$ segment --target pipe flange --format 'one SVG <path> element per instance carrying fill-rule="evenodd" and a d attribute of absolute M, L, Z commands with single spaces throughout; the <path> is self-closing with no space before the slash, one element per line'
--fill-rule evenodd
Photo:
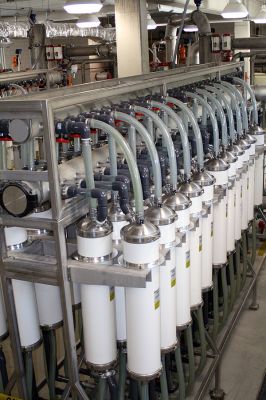
<path fill-rule="evenodd" d="M 150 375 L 145 375 L 137 374 L 131 371 L 127 368 L 127 371 L 130 377 L 131 377 L 135 380 L 141 382 L 148 382 L 157 378 L 160 376 L 162 370 L 162 366 L 161 368 L 157 370 L 157 371 Z"/>
<path fill-rule="evenodd" d="M 38 348 L 42 344 L 43 340 L 41 337 L 37 342 L 31 345 L 27 346 L 21 346 L 21 350 L 23 353 L 30 352 L 31 352 Z"/>

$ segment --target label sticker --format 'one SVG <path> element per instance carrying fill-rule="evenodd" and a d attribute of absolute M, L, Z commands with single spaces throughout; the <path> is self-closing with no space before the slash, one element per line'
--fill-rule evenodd
<path fill-rule="evenodd" d="M 203 251 L 202 250 L 202 237 L 200 234 L 199 239 L 199 252 Z"/>
<path fill-rule="evenodd" d="M 249 178 L 247 178 L 247 190 L 249 190 Z"/>
<path fill-rule="evenodd" d="M 243 195 L 243 186 L 241 184 L 241 199 Z"/>
<path fill-rule="evenodd" d="M 226 219 L 228 216 L 228 202 L 226 205 Z"/>
<path fill-rule="evenodd" d="M 0 400 L 20 400 L 19 398 L 8 395 L 1 393 L 0 394 Z"/>
<path fill-rule="evenodd" d="M 170 271 L 171 277 L 171 287 L 174 287 L 176 284 L 176 268 L 174 268 Z"/>
<path fill-rule="evenodd" d="M 155 291 L 154 292 L 154 309 L 157 310 L 160 306 L 160 293 L 159 288 Z"/>
<path fill-rule="evenodd" d="M 189 268 L 190 266 L 190 251 L 187 251 L 186 254 L 186 268 Z"/>
<path fill-rule="evenodd" d="M 110 287 L 110 294 L 109 292 L 110 301 L 113 301 L 115 298 L 115 289 L 112 285 L 112 287 Z"/>
<path fill-rule="evenodd" d="M 211 237 L 213 237 L 213 222 L 211 222 Z"/>
<path fill-rule="evenodd" d="M 234 194 L 234 207 L 236 207 L 236 194 Z"/>

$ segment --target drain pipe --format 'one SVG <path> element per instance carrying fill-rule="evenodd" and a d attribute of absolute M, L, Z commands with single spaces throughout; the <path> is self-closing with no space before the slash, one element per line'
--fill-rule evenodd
<path fill-rule="evenodd" d="M 219 151 L 219 133 L 217 121 L 215 117 L 215 114 L 213 110 L 206 100 L 202 97 L 194 93 L 190 92 L 186 92 L 186 96 L 196 99 L 202 106 L 206 110 L 210 117 L 213 129 L 214 147 L 214 153 L 216 158 L 218 157 Z"/>
<path fill-rule="evenodd" d="M 98 120 L 92 119 L 88 119 L 87 122 L 91 128 L 100 129 L 105 132 L 110 136 L 113 136 L 118 146 L 119 145 L 123 152 L 125 156 L 127 162 L 131 177 L 133 188 L 135 201 L 136 213 L 138 220 L 144 220 L 144 215 L 143 198 L 141 182 L 139 173 L 137 165 L 129 145 L 120 133 L 114 128 L 106 123 Z"/>
<path fill-rule="evenodd" d="M 191 15 L 191 19 L 194 24 L 198 27 L 199 39 L 199 46 L 200 64 L 203 64 L 208 63 L 212 61 L 211 46 L 211 27 L 209 21 L 207 17 L 204 13 L 199 10 L 195 10 Z"/>
<path fill-rule="evenodd" d="M 146 145 L 149 152 L 150 157 L 153 169 L 154 176 L 155 182 L 155 194 L 157 203 L 160 204 L 162 203 L 162 180 L 160 162 L 158 154 L 155 145 L 148 132 L 142 124 L 136 119 L 130 115 L 118 111 L 114 111 L 113 114 L 114 118 L 122 121 L 134 126 L 139 134 L 145 142 Z"/>
<path fill-rule="evenodd" d="M 168 23 L 166 26 L 165 32 L 166 52 L 166 61 L 167 63 L 171 63 L 172 61 L 175 48 L 176 39 L 178 27 L 180 26 L 182 19 L 176 16 L 173 16 L 169 18 Z M 185 22 L 190 20 L 190 17 L 189 17 L 185 19 Z"/>
<path fill-rule="evenodd" d="M 215 88 L 217 87 L 208 86 L 208 91 L 209 91 L 215 94 L 219 100 L 222 105 L 222 101 L 223 102 L 226 110 L 229 124 L 230 138 L 233 143 L 236 137 L 236 133 L 235 129 L 233 113 L 231 108 L 229 100 L 226 97 L 224 93 L 221 89 Z"/>
<path fill-rule="evenodd" d="M 157 107 L 166 112 L 169 117 L 174 121 L 179 131 L 181 138 L 184 160 L 184 174 L 187 180 L 188 179 L 189 179 L 191 175 L 191 163 L 190 154 L 189 143 L 187 133 L 180 117 L 168 106 L 162 103 L 155 101 L 151 101 L 151 106 Z"/>
<path fill-rule="evenodd" d="M 197 121 L 192 111 L 181 101 L 173 97 L 166 96 L 166 100 L 167 102 L 172 103 L 183 111 L 190 121 L 191 123 L 195 138 L 196 142 L 197 152 L 197 162 L 201 171 L 204 169 L 204 156 L 202 139 L 201 132 L 198 125 Z"/>
<path fill-rule="evenodd" d="M 220 118 L 221 125 L 222 131 L 222 143 L 225 148 L 229 147 L 228 146 L 228 138 L 227 123 L 225 115 L 222 107 L 220 103 L 215 96 L 208 91 L 209 86 L 205 86 L 205 89 L 207 90 L 201 89 L 197 89 L 197 92 L 202 95 L 205 96 L 211 100 L 217 109 L 218 114 Z"/>
<path fill-rule="evenodd" d="M 174 191 L 176 191 L 177 185 L 177 167 L 175 150 L 170 133 L 168 131 L 167 127 L 163 122 L 157 115 L 157 114 L 153 112 L 147 108 L 141 106 L 135 105 L 134 104 L 133 108 L 135 111 L 140 112 L 149 117 L 153 120 L 154 123 L 160 131 L 165 141 L 165 142 L 167 149 L 170 168 L 170 173 L 172 189 Z"/>
<path fill-rule="evenodd" d="M 186 3 L 185 3 L 183 12 L 182 17 L 181 23 L 179 28 L 178 35 L 176 41 L 175 47 L 172 60 L 172 68 L 175 68 L 176 66 L 176 59 L 179 47 L 179 45 L 183 29 L 185 22 L 185 20 L 187 12 L 188 7 L 190 0 L 186 0 Z"/>

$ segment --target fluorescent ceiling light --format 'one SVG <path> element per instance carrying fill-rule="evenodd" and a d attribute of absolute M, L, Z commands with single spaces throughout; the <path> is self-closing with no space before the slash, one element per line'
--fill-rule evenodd
<path fill-rule="evenodd" d="M 147 28 L 148 30 L 152 30 L 156 29 L 157 25 L 155 21 L 152 18 L 150 14 L 147 14 Z"/>
<path fill-rule="evenodd" d="M 259 12 L 253 20 L 255 23 L 262 24 L 266 24 L 266 5 L 262 5 L 260 12 Z"/>
<path fill-rule="evenodd" d="M 188 24 L 184 26 L 184 31 L 187 32 L 198 32 L 198 27 L 196 25 L 192 24 Z"/>
<path fill-rule="evenodd" d="M 88 15 L 87 17 L 81 18 L 77 21 L 76 25 L 80 28 L 89 28 L 98 27 L 100 24 L 100 20 L 96 17 L 98 16 L 92 15 Z"/>
<path fill-rule="evenodd" d="M 178 13 L 182 14 L 184 10 L 184 7 L 171 6 L 167 5 L 163 5 L 159 4 L 158 7 L 158 11 L 161 12 L 167 12 Z M 192 9 L 188 9 L 187 12 L 187 14 L 192 12 L 193 11 Z"/>
<path fill-rule="evenodd" d="M 64 6 L 65 11 L 71 14 L 85 14 L 96 13 L 100 11 L 103 5 L 101 1 L 102 0 L 67 0 Z"/>
<path fill-rule="evenodd" d="M 229 0 L 229 2 L 222 12 L 221 14 L 223 18 L 229 19 L 232 18 L 240 18 L 238 19 L 244 18 L 248 15 L 248 11 L 244 4 L 243 4 L 241 0 Z"/>

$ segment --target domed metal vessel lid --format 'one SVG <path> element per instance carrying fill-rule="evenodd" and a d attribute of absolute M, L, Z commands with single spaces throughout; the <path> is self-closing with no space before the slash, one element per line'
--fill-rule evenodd
<path fill-rule="evenodd" d="M 163 206 L 152 206 L 148 208 L 145 212 L 145 216 L 149 222 L 150 222 L 157 226 L 165 225 L 169 225 L 175 221 L 177 217 L 175 212 L 171 208 L 166 205 L 161 205 Z"/>
<path fill-rule="evenodd" d="M 102 223 L 95 220 L 91 220 L 90 218 L 86 218 L 79 222 L 77 226 L 77 235 L 84 238 L 97 238 L 104 237 L 108 235 L 112 232 L 112 225 L 110 221 L 106 220 Z"/>
<path fill-rule="evenodd" d="M 219 172 L 225 171 L 229 169 L 230 167 L 230 165 L 225 161 L 221 158 L 214 158 L 216 159 L 211 159 L 208 161 L 207 161 L 205 165 L 208 170 L 208 171 Z"/>
<path fill-rule="evenodd" d="M 203 187 L 206 186 L 210 186 L 214 184 L 215 183 L 215 179 L 211 174 L 204 170 L 205 171 L 196 172 L 198 173 L 193 174 L 192 178 L 193 182 L 195 182 L 199 185 Z"/>
<path fill-rule="evenodd" d="M 231 152 L 238 157 L 243 155 L 244 154 L 244 150 L 239 146 L 235 144 L 233 144 L 227 149 Z"/>
<path fill-rule="evenodd" d="M 257 141 L 257 139 L 253 136 L 249 134 L 245 134 L 247 135 L 245 137 L 247 141 L 251 144 L 255 144 Z"/>
<path fill-rule="evenodd" d="M 184 182 L 178 185 L 177 188 L 177 189 L 188 197 L 191 198 L 198 197 L 204 193 L 204 191 L 201 186 L 196 183 L 192 181 L 188 182 Z"/>
<path fill-rule="evenodd" d="M 108 212 L 108 216 L 111 222 L 115 222 L 126 221 L 127 219 L 126 215 L 123 212 L 118 204 L 115 204 L 113 202 L 109 208 Z"/>
<path fill-rule="evenodd" d="M 266 131 L 264 129 L 257 125 L 252 125 L 250 128 L 250 134 L 253 135 L 262 135 L 266 133 Z"/>
<path fill-rule="evenodd" d="M 237 145 L 238 145 L 244 150 L 246 150 L 250 148 L 251 147 L 251 143 L 250 145 L 249 142 L 245 139 L 242 138 L 237 141 Z"/>
<path fill-rule="evenodd" d="M 190 199 L 182 193 L 181 192 L 177 192 L 168 196 L 164 199 L 164 204 L 166 205 L 175 211 L 181 211 L 187 209 L 191 206 L 192 203 Z"/>
<path fill-rule="evenodd" d="M 146 220 L 142 223 L 133 222 L 125 226 L 121 229 L 121 237 L 125 242 L 139 244 L 150 243 L 155 241 L 159 239 L 160 237 L 160 233 L 159 228 L 147 220 L 145 219 Z"/>
<path fill-rule="evenodd" d="M 232 164 L 236 162 L 238 158 L 237 157 L 233 152 L 228 151 L 224 151 L 222 155 L 221 154 L 221 158 L 225 161 L 230 164 Z"/>

